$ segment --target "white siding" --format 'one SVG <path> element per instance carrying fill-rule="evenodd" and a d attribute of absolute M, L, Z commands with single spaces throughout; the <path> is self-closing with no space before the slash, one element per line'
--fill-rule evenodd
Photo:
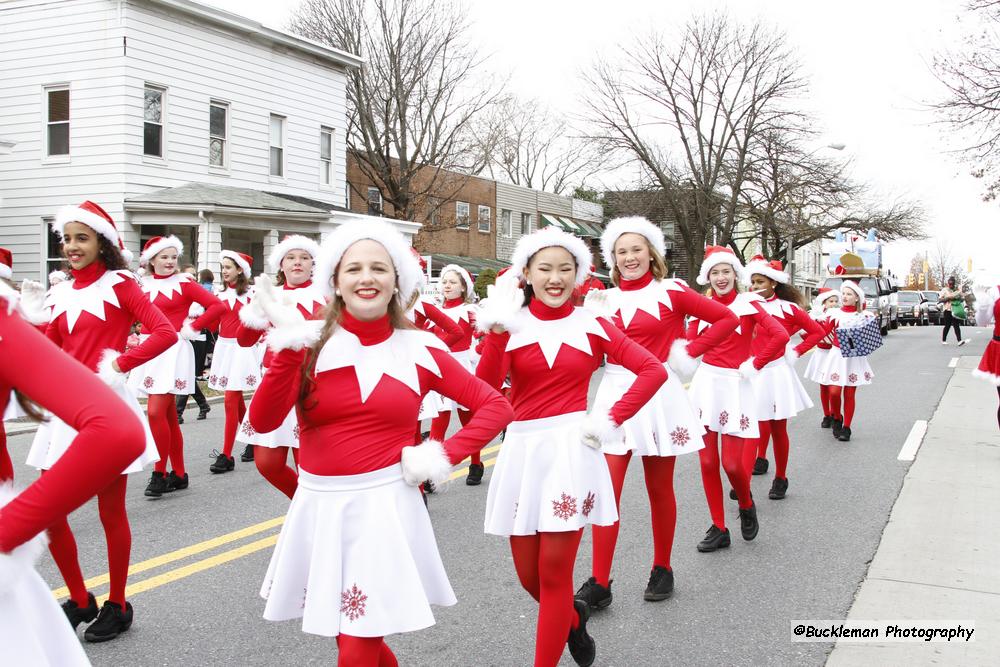
<path fill-rule="evenodd" d="M 603 222 L 603 207 L 601 204 L 575 198 L 572 201 L 572 217 L 583 221 L 599 223 Z"/>
<path fill-rule="evenodd" d="M 573 212 L 573 208 L 572 199 L 567 197 L 545 192 L 538 192 L 537 197 L 538 212 L 559 215 L 572 216 Z"/>
<path fill-rule="evenodd" d="M 497 182 L 496 187 L 496 213 L 497 225 L 496 244 L 496 259 L 509 262 L 515 246 L 521 235 L 521 213 L 527 213 L 533 216 L 533 225 L 537 226 L 538 198 L 538 191 L 520 186 Z M 505 237 L 500 222 L 502 210 L 512 210 L 512 221 L 513 233 L 512 237 Z"/>

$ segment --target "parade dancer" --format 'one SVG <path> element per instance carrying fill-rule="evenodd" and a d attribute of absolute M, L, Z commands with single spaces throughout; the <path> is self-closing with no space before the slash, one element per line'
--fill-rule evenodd
<path fill-rule="evenodd" d="M 827 382 L 825 369 L 828 362 L 828 357 L 833 346 L 834 335 L 831 328 L 830 313 L 839 307 L 839 291 L 827 287 L 819 288 L 818 294 L 813 300 L 809 316 L 828 332 L 819 342 L 811 355 L 802 376 L 819 385 L 821 403 L 824 416 L 820 424 L 821 428 L 831 428 L 833 423 L 833 413 L 830 397 L 830 386 Z"/>
<path fill-rule="evenodd" d="M 485 523 L 486 533 L 509 537 L 515 567 L 521 585 L 539 604 L 534 667 L 556 666 L 567 644 L 577 665 L 593 664 L 596 646 L 585 627 L 590 613 L 587 603 L 573 598 L 573 567 L 585 524 L 611 526 L 617 519 L 613 488 L 606 461 L 598 449 L 621 437 L 621 425 L 636 414 L 668 378 L 662 363 L 606 319 L 572 305 L 573 287 L 585 281 L 592 256 L 584 241 L 549 226 L 520 239 L 513 254 L 511 272 L 490 288 L 487 302 L 477 315 L 481 330 L 489 331 L 476 373 L 498 389 L 509 372 L 515 420 L 509 426 L 489 484 Z M 590 376 L 598 369 L 606 353 L 608 360 L 638 376 L 614 405 L 586 413 Z M 517 285 L 518 278 L 527 283 L 523 291 Z"/>
<path fill-rule="evenodd" d="M 972 371 L 972 375 L 989 382 L 996 387 L 1000 399 L 1000 286 L 995 286 L 990 288 L 979 302 L 977 308 L 977 326 L 988 327 L 992 321 L 994 327 L 992 339 L 987 345 L 977 369 Z M 1000 407 L 998 407 L 997 418 L 1000 427 Z"/>
<path fill-rule="evenodd" d="M 421 276 L 404 238 L 387 223 L 367 221 L 341 224 L 326 240 L 317 264 L 317 282 L 332 299 L 324 320 L 304 322 L 291 295 L 258 278 L 255 301 L 274 324 L 267 341 L 275 354 L 249 410 L 249 419 L 261 432 L 278 428 L 290 410 L 299 410 L 302 426 L 300 479 L 260 592 L 267 601 L 264 616 L 268 621 L 301 618 L 303 632 L 338 637 L 338 666 L 390 666 L 398 663 L 383 638 L 390 634 L 419 630 L 435 623 L 429 605 L 450 605 L 456 602 L 438 553 L 431 523 L 415 486 L 425 479 L 444 481 L 455 463 L 491 440 L 512 417 L 509 404 L 459 364 L 435 335 L 414 329 L 404 315 Z M 413 447 L 413 430 L 422 396 L 434 389 L 472 408 L 471 422 L 444 443 L 430 440 Z"/>
<path fill-rule="evenodd" d="M 142 288 L 151 303 L 163 313 L 179 336 L 174 345 L 156 357 L 133 369 L 128 378 L 129 386 L 148 395 L 147 410 L 149 424 L 160 455 L 145 491 L 147 497 L 160 497 L 164 494 L 189 488 L 189 478 L 185 468 L 183 436 L 177 419 L 176 396 L 193 393 L 196 383 L 194 353 L 191 341 L 199 338 L 201 329 L 212 327 L 223 314 L 225 307 L 216 297 L 201 287 L 191 275 L 178 270 L 179 257 L 183 251 L 183 244 L 176 236 L 150 238 L 140 256 L 140 264 L 148 267 L 149 272 L 141 280 Z M 186 320 L 192 303 L 198 303 L 206 311 L 192 322 Z M 140 339 L 150 331 L 144 326 L 140 333 Z M 167 476 L 168 458 L 172 470 Z"/>
<path fill-rule="evenodd" d="M 704 436 L 705 447 L 699 451 L 703 484 L 713 524 L 697 547 L 700 552 L 710 552 L 730 546 L 730 535 L 726 527 L 720 472 L 720 436 L 721 440 L 721 464 L 738 498 L 742 539 L 749 541 L 755 538 L 759 530 L 756 506 L 751 496 L 749 478 L 744 472 L 742 460 L 744 447 L 755 447 L 759 432 L 756 401 L 751 380 L 766 365 L 782 356 L 789 335 L 763 308 L 764 300 L 760 295 L 739 292 L 737 284 L 744 268 L 730 248 L 708 246 L 697 281 L 702 285 L 710 285 L 709 297 L 729 307 L 739 319 L 739 327 L 722 343 L 714 346 L 706 352 L 690 383 L 689 396 L 707 430 Z M 688 339 L 694 341 L 707 330 L 709 323 L 695 319 L 688 326 Z M 761 338 L 757 355 L 751 356 L 751 346 L 755 336 Z"/>
<path fill-rule="evenodd" d="M 32 567 L 46 545 L 42 532 L 50 526 L 65 523 L 65 517 L 96 494 L 104 493 L 109 487 L 124 486 L 122 471 L 145 452 L 145 434 L 140 417 L 87 367 L 52 346 L 30 323 L 22 320 L 17 311 L 19 295 L 0 280 L 0 381 L 0 413 L 6 409 L 9 395 L 22 402 L 31 418 L 42 419 L 35 406 L 42 407 L 73 432 L 73 437 L 50 469 L 19 495 L 8 485 L 0 486 L 0 622 L 0 644 L 5 664 L 74 666 L 90 664 L 76 636 L 43 580 Z M 97 622 L 88 628 L 87 640 L 111 639 L 106 630 L 127 630 L 127 624 L 108 624 L 118 602 L 107 602 Z M 127 603 L 122 618 L 130 624 L 132 609 Z M 143 296 L 130 278 L 136 302 Z M 107 506 L 101 505 L 102 519 Z M 165 334 L 170 331 L 164 320 Z"/>
<path fill-rule="evenodd" d="M 857 387 L 871 384 L 874 374 L 867 356 L 844 357 L 841 352 L 840 341 L 834 338 L 834 350 L 829 353 L 824 371 L 830 387 L 830 401 L 833 414 L 832 432 L 835 438 L 845 442 L 850 441 L 852 433 L 851 427 L 855 410 Z M 865 294 L 859 283 L 846 279 L 841 286 L 841 308 L 830 313 L 830 320 L 836 329 L 845 329 L 859 327 L 876 316 L 865 309 Z M 841 411 L 841 398 L 843 398 L 843 411 Z"/>
<path fill-rule="evenodd" d="M 291 499 L 295 492 L 297 483 L 297 473 L 288 463 L 289 449 L 297 466 L 300 428 L 295 409 L 288 409 L 283 420 L 276 428 L 264 433 L 255 428 L 249 417 L 244 417 L 237 439 L 248 444 L 242 460 L 253 460 L 260 474 L 273 486 Z M 320 318 L 327 302 L 320 288 L 312 282 L 314 263 L 319 253 L 319 246 L 315 241 L 300 235 L 291 235 L 284 238 L 270 253 L 267 263 L 270 271 L 277 273 L 276 284 L 285 297 L 294 301 L 302 321 Z M 251 347 L 258 343 L 272 324 L 267 315 L 253 300 L 240 310 L 241 327 L 237 338 L 240 346 Z M 263 360 L 264 369 L 268 369 L 272 356 L 271 351 L 266 351 Z M 256 394 L 251 400 L 251 406 L 257 398 Z"/>
<path fill-rule="evenodd" d="M 5 293 L 17 295 L 14 287 L 12 270 L 13 260 L 11 251 L 5 248 L 0 248 L 0 285 L 9 288 Z M 13 479 L 13 467 L 6 444 L 6 432 L 0 423 L 0 482 L 8 481 Z M 4 422 L 19 419 L 26 415 L 20 407 L 19 402 L 11 397 L 2 413 Z"/>
<path fill-rule="evenodd" d="M 213 473 L 220 474 L 233 470 L 235 466 L 232 454 L 237 431 L 245 417 L 246 409 L 243 391 L 256 389 L 261 379 L 261 359 L 259 346 L 247 347 L 240 346 L 237 340 L 241 324 L 238 313 L 251 301 L 249 291 L 252 262 L 251 256 L 229 250 L 223 250 L 220 254 L 221 273 L 224 286 L 217 296 L 227 308 L 219 321 L 219 335 L 215 347 L 207 385 L 212 389 L 224 392 L 225 422 L 223 444 L 223 449 L 209 469 Z"/>
<path fill-rule="evenodd" d="M 739 324 L 736 316 L 725 306 L 702 296 L 681 281 L 666 278 L 665 241 L 661 230 L 643 217 L 630 217 L 611 220 L 600 240 L 604 262 L 611 268 L 612 290 L 588 294 L 586 307 L 605 301 L 615 326 L 658 358 L 668 370 L 668 379 L 653 398 L 633 417 L 623 424 L 623 435 L 602 448 L 609 466 L 616 504 L 619 508 L 624 479 L 633 453 L 641 457 L 652 522 L 653 557 L 649 580 L 643 596 L 646 601 L 660 601 L 672 595 L 675 577 L 670 563 L 677 513 L 673 482 L 676 457 L 702 449 L 704 430 L 674 369 L 691 374 L 696 357 L 728 338 Z M 576 597 L 587 602 L 593 610 L 605 608 L 612 602 L 610 573 L 621 520 L 610 526 L 593 526 L 593 575 L 577 590 Z M 636 376 L 619 365 L 608 363 L 594 402 L 595 407 L 611 405 L 629 389 Z M 685 338 L 685 318 L 689 316 L 713 323 L 696 342 L 688 343 Z"/>
<path fill-rule="evenodd" d="M 62 240 L 62 252 L 69 262 L 73 279 L 53 286 L 43 304 L 51 319 L 45 333 L 58 347 L 99 375 L 141 420 L 142 413 L 134 394 L 126 385 L 125 374 L 163 353 L 178 339 L 168 319 L 151 303 L 127 268 L 118 231 L 111 217 L 98 204 L 88 201 L 79 205 L 59 209 L 51 228 Z M 63 607 L 72 626 L 98 618 L 84 633 L 88 642 L 112 639 L 131 625 L 132 609 L 124 597 L 132 542 L 125 501 L 127 478 L 121 474 L 98 492 L 98 508 L 107 543 L 110 594 L 99 616 L 94 596 L 87 590 L 77 556 L 76 542 L 65 515 L 49 526 L 49 548 L 71 595 Z M 56 415 L 37 429 L 27 460 L 27 464 L 46 471 L 54 467 L 77 436 L 76 428 Z M 157 460 L 157 448 L 152 435 L 146 428 L 145 451 L 124 470 L 125 474 L 139 471 L 147 464 Z M 148 333 L 143 343 L 123 353 L 133 322 L 140 321 Z M 58 384 L 80 401 L 90 400 L 81 387 L 66 383 L 60 375 Z M 173 402 L 169 402 L 170 413 L 176 415 Z"/>
<path fill-rule="evenodd" d="M 785 330 L 789 338 L 802 330 L 804 340 L 794 347 L 789 345 L 784 357 L 768 363 L 752 380 L 756 401 L 760 435 L 756 449 L 744 447 L 744 463 L 748 475 L 766 474 L 768 467 L 766 453 L 769 439 L 774 439 L 775 474 L 768 497 L 772 499 L 784 499 L 789 484 L 786 475 L 790 444 L 787 431 L 787 420 L 813 405 L 794 370 L 796 360 L 819 343 L 827 332 L 803 310 L 804 299 L 797 289 L 791 285 L 789 275 L 784 272 L 780 261 L 767 262 L 763 256 L 758 255 L 750 259 L 745 270 L 751 290 L 765 299 L 763 307 Z M 760 356 L 762 339 L 754 339 L 751 354 Z"/>

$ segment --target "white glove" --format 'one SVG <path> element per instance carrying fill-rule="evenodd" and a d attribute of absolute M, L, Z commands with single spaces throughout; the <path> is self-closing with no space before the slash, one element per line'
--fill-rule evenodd
<path fill-rule="evenodd" d="M 687 350 L 688 341 L 682 338 L 678 338 L 672 343 L 668 358 L 668 365 L 680 375 L 689 376 L 693 375 L 700 363 L 699 359 L 691 356 Z"/>
<path fill-rule="evenodd" d="M 201 334 L 198 330 L 193 329 L 189 321 L 185 320 L 178 333 L 179 337 L 187 341 L 198 340 L 201 338 Z"/>
<path fill-rule="evenodd" d="M 21 286 L 19 303 L 21 312 L 26 320 L 35 325 L 41 325 L 49 322 L 49 310 L 45 305 L 46 290 L 44 286 L 37 282 L 25 279 Z"/>
<path fill-rule="evenodd" d="M 109 348 L 102 353 L 98 364 L 97 371 L 98 376 L 105 384 L 112 388 L 123 387 L 125 384 L 127 374 L 115 369 L 114 363 L 120 355 L 119 351 Z"/>
<path fill-rule="evenodd" d="M 519 285 L 519 280 L 508 273 L 496 280 L 495 284 L 487 286 L 487 297 L 478 304 L 478 309 L 476 313 L 476 329 L 484 334 L 497 326 L 510 331 L 524 303 L 524 294 Z"/>
<path fill-rule="evenodd" d="M 404 482 L 411 486 L 416 486 L 428 480 L 437 486 L 449 479 L 451 472 L 451 462 L 441 442 L 429 439 L 417 446 L 406 446 L 402 448 L 401 461 Z"/>
<path fill-rule="evenodd" d="M 784 357 L 789 366 L 794 368 L 796 363 L 800 356 L 794 347 L 789 347 L 786 351 Z"/>
<path fill-rule="evenodd" d="M 590 312 L 597 316 L 610 319 L 615 314 L 615 309 L 606 290 L 590 290 L 586 295 L 584 300 L 583 307 Z"/>
<path fill-rule="evenodd" d="M 744 379 L 751 379 L 760 373 L 759 371 L 754 365 L 755 358 L 751 356 L 739 366 L 739 370 L 740 376 Z"/>
<path fill-rule="evenodd" d="M 264 273 L 255 279 L 256 289 L 253 302 L 260 308 L 272 325 L 267 334 L 267 344 L 272 351 L 279 352 L 285 349 L 300 350 L 317 342 L 324 324 L 323 320 L 306 320 L 287 290 L 278 289 Z"/>
<path fill-rule="evenodd" d="M 582 430 L 582 439 L 585 444 L 595 449 L 601 449 L 602 445 L 614 443 L 622 437 L 621 426 L 614 422 L 609 413 L 601 411 L 587 413 Z"/>

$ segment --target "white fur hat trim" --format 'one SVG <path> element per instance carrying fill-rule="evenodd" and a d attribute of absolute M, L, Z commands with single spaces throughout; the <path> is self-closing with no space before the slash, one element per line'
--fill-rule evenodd
<path fill-rule="evenodd" d="M 306 252 L 313 258 L 314 262 L 318 259 L 321 250 L 319 244 L 305 236 L 299 235 L 290 235 L 285 238 L 274 247 L 268 257 L 267 261 L 269 272 L 276 274 L 280 269 L 281 261 L 287 253 L 293 250 L 302 250 Z"/>
<path fill-rule="evenodd" d="M 737 280 L 742 279 L 744 272 L 744 267 L 734 253 L 730 250 L 716 247 L 716 249 L 705 257 L 696 281 L 701 285 L 709 285 L 708 273 L 716 266 L 722 264 L 729 264 L 735 269 Z"/>
<path fill-rule="evenodd" d="M 390 224 L 379 220 L 356 220 L 343 223 L 324 240 L 319 252 L 319 256 L 314 268 L 314 283 L 324 296 L 331 299 L 333 295 L 332 280 L 334 273 L 344 254 L 351 245 L 361 240 L 372 240 L 382 245 L 390 255 L 396 271 L 400 299 L 405 305 L 422 283 L 424 275 L 416 258 L 410 250 L 410 245 L 402 234 Z"/>
<path fill-rule="evenodd" d="M 172 236 L 163 237 L 155 242 L 146 245 L 140 255 L 140 264 L 146 265 L 151 259 L 164 250 L 171 248 L 175 248 L 178 254 L 183 254 L 183 243 L 176 236 Z"/>
<path fill-rule="evenodd" d="M 609 222 L 601 237 L 601 251 L 603 260 L 609 269 L 614 268 L 614 244 L 623 234 L 632 233 L 643 235 L 649 243 L 663 257 L 666 251 L 664 236 L 662 230 L 647 219 L 639 216 L 617 218 Z"/>
<path fill-rule="evenodd" d="M 844 280 L 840 289 L 847 288 L 855 292 L 859 299 L 859 304 L 863 304 L 865 300 L 865 293 L 858 283 L 851 280 Z"/>
<path fill-rule="evenodd" d="M 757 274 L 763 275 L 779 283 L 787 284 L 791 281 L 788 273 L 777 269 L 764 259 L 763 257 L 755 256 L 747 264 L 744 270 L 744 277 L 746 284 L 750 283 L 752 275 Z"/>
<path fill-rule="evenodd" d="M 222 250 L 220 253 L 220 259 L 229 259 L 242 270 L 244 275 L 248 280 L 252 279 L 251 265 L 236 252 L 229 250 Z"/>
<path fill-rule="evenodd" d="M 548 226 L 520 238 L 512 255 L 510 271 L 516 276 L 521 277 L 525 268 L 532 257 L 540 250 L 550 247 L 561 247 L 569 251 L 576 261 L 576 285 L 580 285 L 587 279 L 593 259 L 590 250 L 584 241 L 552 226 Z"/>
<path fill-rule="evenodd" d="M 443 277 L 448 272 L 456 272 L 465 283 L 466 291 L 466 299 L 471 298 L 475 295 L 474 288 L 474 282 L 467 270 L 455 264 L 448 264 L 441 269 L 438 276 Z"/>
<path fill-rule="evenodd" d="M 12 280 L 12 271 L 10 267 L 5 264 L 0 264 L 0 277 L 8 280 Z"/>

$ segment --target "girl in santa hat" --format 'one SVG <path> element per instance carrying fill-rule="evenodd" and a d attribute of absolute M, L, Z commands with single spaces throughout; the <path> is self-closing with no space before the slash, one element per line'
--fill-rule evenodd
<path fill-rule="evenodd" d="M 144 452 L 145 435 L 140 417 L 86 366 L 52 347 L 42 334 L 17 314 L 18 294 L 0 280 L 0 375 L 0 413 L 5 409 L 9 395 L 20 401 L 29 417 L 41 419 L 37 406 L 43 407 L 74 432 L 70 444 L 49 470 L 20 494 L 15 494 L 10 485 L 0 485 L 0 619 L 0 640 L 6 665 L 90 665 L 87 657 L 47 585 L 32 567 L 46 545 L 42 533 L 51 525 L 65 523 L 65 517 L 95 494 L 104 493 L 109 486 L 124 486 L 122 471 Z M 116 602 L 107 602 L 98 621 L 88 629 L 87 640 L 110 639 L 107 632 L 128 629 L 117 621 Z M 131 609 L 127 607 L 123 622 L 131 623 Z M 100 504 L 103 519 L 107 502 Z M 143 295 L 133 286 L 138 299 Z"/>
<path fill-rule="evenodd" d="M 727 306 L 739 319 L 739 326 L 726 340 L 707 351 L 690 384 L 689 394 L 707 431 L 704 437 L 705 447 L 699 451 L 703 484 L 713 523 L 697 548 L 703 553 L 730 546 L 730 535 L 726 527 L 720 471 L 720 435 L 721 439 L 721 463 L 738 497 L 742 537 L 747 541 L 755 539 L 759 529 L 756 507 L 750 492 L 749 477 L 745 474 L 742 460 L 744 447 L 755 447 L 759 432 L 756 400 L 751 380 L 764 366 L 782 357 L 789 336 L 784 329 L 764 308 L 764 299 L 758 294 L 739 292 L 737 283 L 743 272 L 743 266 L 730 249 L 709 245 L 697 281 L 703 285 L 710 285 L 709 297 Z M 688 339 L 695 342 L 707 329 L 710 323 L 694 318 L 688 327 Z M 751 348 L 755 337 L 760 338 L 754 355 Z"/>
<path fill-rule="evenodd" d="M 300 235 L 291 235 L 284 238 L 269 254 L 267 262 L 269 269 L 277 274 L 276 283 L 285 298 L 294 301 L 299 318 L 303 321 L 321 317 L 327 302 L 322 289 L 313 282 L 314 264 L 320 250 L 316 241 Z M 290 449 L 297 465 L 300 427 L 294 408 L 285 413 L 285 418 L 277 427 L 266 432 L 256 429 L 248 417 L 244 417 L 237 438 L 248 445 L 243 457 L 244 461 L 253 460 L 259 472 L 270 484 L 290 498 L 294 495 L 297 483 L 297 472 L 287 464 Z M 273 324 L 267 314 L 252 300 L 240 310 L 241 327 L 237 339 L 241 346 L 250 347 L 257 344 Z M 272 357 L 271 352 L 265 352 L 263 363 L 265 369 L 269 367 Z M 255 395 L 250 404 L 259 399 Z"/>
<path fill-rule="evenodd" d="M 745 271 L 751 290 L 765 299 L 763 307 L 785 330 L 789 337 L 801 331 L 805 338 L 796 346 L 789 346 L 783 358 L 770 362 L 752 380 L 757 406 L 760 436 L 756 449 L 744 447 L 744 462 L 748 476 L 767 473 L 768 466 L 766 455 L 768 440 L 774 438 L 775 474 L 768 497 L 772 499 L 784 499 L 789 484 L 786 474 L 789 451 L 787 420 L 813 405 L 794 370 L 795 361 L 819 343 L 828 332 L 813 320 L 803 308 L 804 300 L 801 294 L 790 282 L 788 274 L 784 272 L 780 261 L 767 262 L 763 256 L 757 255 L 748 262 Z M 759 357 L 763 338 L 753 340 L 751 353 Z"/>
<path fill-rule="evenodd" d="M 148 273 L 141 280 L 142 288 L 150 302 L 164 314 L 180 337 L 167 351 L 131 370 L 128 386 L 148 394 L 147 411 L 149 422 L 160 456 L 144 493 L 149 497 L 159 497 L 166 493 L 189 488 L 189 480 L 184 461 L 182 432 L 178 423 L 175 396 L 193 393 L 195 384 L 194 350 L 190 341 L 198 338 L 202 329 L 212 327 L 224 313 L 225 307 L 216 297 L 203 289 L 191 275 L 178 271 L 178 262 L 184 246 L 176 236 L 153 237 L 146 243 L 140 256 L 140 264 L 148 267 Z M 206 310 L 191 323 L 186 320 L 192 303 L 198 304 Z M 142 327 L 140 339 L 149 333 L 148 328 Z M 167 476 L 168 457 L 172 469 Z"/>
<path fill-rule="evenodd" d="M 978 326 L 986 327 L 992 322 L 994 327 L 992 339 L 988 344 L 977 368 L 972 371 L 972 375 L 988 382 L 996 387 L 1000 398 L 1000 286 L 993 286 L 978 300 L 976 317 Z M 997 418 L 1000 426 L 1000 407 L 998 407 Z"/>
<path fill-rule="evenodd" d="M 830 400 L 833 417 L 832 430 L 834 437 L 841 441 L 850 441 L 852 433 L 851 429 L 856 403 L 856 393 L 857 387 L 871 384 L 874 375 L 867 356 L 846 357 L 841 353 L 840 340 L 834 337 L 834 348 L 828 355 L 824 370 L 826 381 L 830 386 Z M 836 329 L 847 329 L 859 327 L 876 316 L 865 310 L 865 294 L 859 284 L 851 280 L 844 280 L 841 286 L 840 294 L 841 308 L 830 313 L 830 321 Z M 841 413 L 841 397 L 843 397 L 843 410 Z"/>
<path fill-rule="evenodd" d="M 51 228 L 62 240 L 62 252 L 68 261 L 74 279 L 52 287 L 43 304 L 30 306 L 31 320 L 51 318 L 45 334 L 62 350 L 98 374 L 140 419 L 143 415 L 133 392 L 127 387 L 125 374 L 163 353 L 176 343 L 177 335 L 167 319 L 149 300 L 127 268 L 120 237 L 113 220 L 98 204 L 87 201 L 78 206 L 68 206 L 58 210 Z M 107 542 L 110 591 L 99 620 L 86 631 L 85 638 L 94 642 L 112 639 L 131 625 L 132 607 L 124 598 L 131 546 L 131 533 L 125 506 L 126 476 L 120 475 L 98 492 L 98 507 Z M 88 592 L 77 558 L 77 546 L 65 515 L 49 527 L 49 548 L 71 595 L 62 606 L 73 627 L 99 616 L 94 596 Z M 37 429 L 26 463 L 46 471 L 54 467 L 77 435 L 77 428 L 56 415 Z M 125 469 L 125 473 L 139 472 L 144 465 L 157 460 L 157 447 L 147 427 L 144 452 Z M 140 321 L 149 334 L 140 345 L 123 353 L 133 322 Z M 82 387 L 60 381 L 60 386 L 69 386 L 77 400 L 86 401 L 91 397 Z M 177 415 L 170 402 L 171 413 Z"/>
<path fill-rule="evenodd" d="M 252 263 L 252 258 L 246 254 L 224 249 L 220 254 L 220 264 L 223 287 L 217 295 L 227 308 L 219 323 L 219 336 L 215 344 L 212 363 L 209 372 L 208 387 L 224 393 L 225 420 L 223 450 L 209 469 L 212 473 L 221 474 L 235 469 L 232 453 L 238 428 L 245 417 L 246 409 L 243 391 L 256 389 L 261 378 L 261 356 L 258 346 L 244 347 L 238 344 L 237 337 L 241 325 L 238 313 L 251 301 L 249 292 Z"/>
<path fill-rule="evenodd" d="M 825 369 L 828 362 L 828 357 L 832 349 L 834 336 L 831 329 L 830 314 L 839 307 L 839 291 L 824 286 L 814 299 L 809 315 L 813 320 L 818 322 L 828 333 L 817 345 L 810 357 L 804 372 L 804 377 L 820 385 L 820 397 L 824 415 L 821 424 L 821 428 L 832 428 L 834 415 L 830 398 L 830 386 L 827 382 Z"/>
<path fill-rule="evenodd" d="M 573 566 L 585 524 L 611 526 L 617 519 L 614 487 L 600 447 L 622 438 L 622 425 L 640 410 L 668 378 L 662 363 L 604 318 L 572 304 L 573 287 L 586 279 L 592 255 L 583 241 L 550 226 L 520 238 L 513 254 L 511 271 L 491 287 L 486 304 L 477 314 L 478 326 L 488 331 L 477 373 L 498 389 L 509 371 L 515 420 L 509 426 L 489 485 L 485 524 L 486 533 L 509 537 L 515 568 L 522 586 L 539 604 L 534 666 L 556 666 L 567 642 L 576 664 L 591 665 L 596 646 L 586 630 L 589 604 L 573 597 Z M 636 376 L 615 403 L 586 412 L 589 382 L 606 354 L 610 363 L 620 365 Z M 522 291 L 516 282 L 519 277 L 527 284 Z"/>
<path fill-rule="evenodd" d="M 701 450 L 704 430 L 674 369 L 691 373 L 695 358 L 730 336 L 739 322 L 728 308 L 690 289 L 683 281 L 666 278 L 665 241 L 661 230 L 643 217 L 612 219 L 601 238 L 601 248 L 605 264 L 612 267 L 611 280 L 615 287 L 605 292 L 588 293 L 587 308 L 604 302 L 616 327 L 656 356 L 668 371 L 668 380 L 638 414 L 623 424 L 623 436 L 603 446 L 618 506 L 627 469 L 633 453 L 641 456 L 652 520 L 653 562 L 643 599 L 650 601 L 664 600 L 672 594 L 674 579 L 670 561 L 677 515 L 672 479 L 677 456 Z M 612 601 L 610 572 L 621 521 L 609 526 L 593 526 L 593 574 L 577 592 L 576 598 L 585 600 L 593 610 L 607 607 Z M 595 398 L 595 406 L 608 406 L 621 397 L 635 379 L 634 374 L 615 364 L 608 364 Z M 685 318 L 690 316 L 713 323 L 698 340 L 689 344 L 685 338 Z"/>
<path fill-rule="evenodd" d="M 430 605 L 450 605 L 456 602 L 437 550 L 432 527 L 416 486 L 424 479 L 446 480 L 453 464 L 492 439 L 511 418 L 511 409 L 503 398 L 459 364 L 435 335 L 415 329 L 405 315 L 421 275 L 403 236 L 386 223 L 367 221 L 341 224 L 324 242 L 316 267 L 317 283 L 332 300 L 323 320 L 303 321 L 293 296 L 258 278 L 255 300 L 274 326 L 267 341 L 274 354 L 260 388 L 249 408 L 249 419 L 261 432 L 278 428 L 290 410 L 297 410 L 302 425 L 299 481 L 260 593 L 267 600 L 264 617 L 269 620 L 301 619 L 304 632 L 338 637 L 338 665 L 397 665 L 383 638 L 389 634 L 419 630 L 434 624 Z M 444 443 L 430 440 L 413 447 L 413 430 L 422 396 L 434 389 L 471 408 L 474 416 L 465 427 Z"/>

